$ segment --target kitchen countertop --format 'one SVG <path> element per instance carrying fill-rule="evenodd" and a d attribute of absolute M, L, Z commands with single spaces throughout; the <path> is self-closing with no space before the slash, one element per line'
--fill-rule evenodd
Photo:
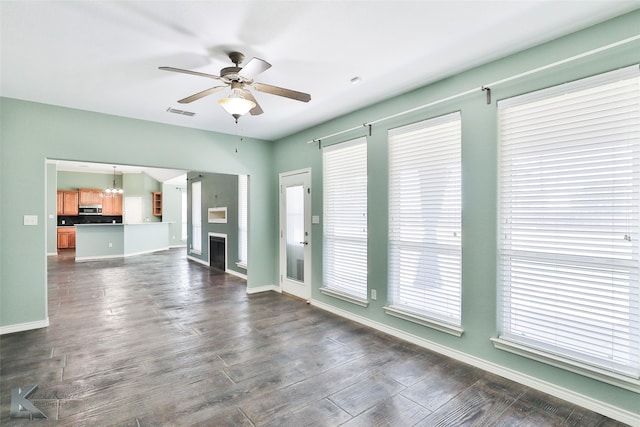
<path fill-rule="evenodd" d="M 89 223 L 87 224 L 77 224 L 74 226 L 78 227 L 97 226 L 120 226 L 125 225 L 127 224 L 119 223 Z"/>
<path fill-rule="evenodd" d="M 169 222 L 147 222 L 140 224 L 104 223 L 76 224 L 76 261 L 81 261 L 93 259 L 119 258 L 169 249 Z"/>
<path fill-rule="evenodd" d="M 168 222 L 162 221 L 164 222 L 154 222 L 132 223 L 95 223 L 79 224 L 75 224 L 76 227 L 95 226 L 124 226 L 122 225 L 129 226 L 142 226 L 153 225 L 170 224 L 174 222 Z"/>

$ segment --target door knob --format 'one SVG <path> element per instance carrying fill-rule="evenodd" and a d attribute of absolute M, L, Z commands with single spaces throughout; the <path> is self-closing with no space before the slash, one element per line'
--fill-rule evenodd
<path fill-rule="evenodd" d="M 301 244 L 308 245 L 308 241 L 304 241 L 302 242 L 298 242 Z"/>

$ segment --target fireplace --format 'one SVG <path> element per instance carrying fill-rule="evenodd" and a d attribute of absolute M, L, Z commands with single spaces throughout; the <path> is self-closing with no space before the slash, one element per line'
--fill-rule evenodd
<path fill-rule="evenodd" d="M 224 271 L 226 270 L 226 237 L 215 235 L 209 234 L 209 263 L 210 267 L 218 269 Z"/>

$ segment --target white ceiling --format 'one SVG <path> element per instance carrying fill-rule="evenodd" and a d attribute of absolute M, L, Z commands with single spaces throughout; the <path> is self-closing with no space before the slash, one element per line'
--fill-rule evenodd
<path fill-rule="evenodd" d="M 120 1 L 0 1 L 0 5 L 1 25 L 1 65 L 0 96 L 9 97 L 164 123 L 273 140 L 456 73 L 558 37 L 640 7 L 640 1 L 590 1 L 528 0 L 516 1 Z M 158 70 L 158 66 L 172 66 L 218 75 L 221 67 L 231 66 L 226 53 L 233 50 L 244 52 L 247 61 L 254 56 L 270 62 L 273 67 L 257 77 L 256 81 L 310 93 L 313 99 L 307 104 L 259 92 L 252 91 L 265 112 L 262 116 L 243 116 L 238 127 L 216 102 L 227 90 L 183 106 L 175 101 L 218 84 L 216 80 Z M 166 112 L 169 107 L 196 112 L 194 118 Z M 359 86 L 349 83 L 354 76 L 363 78 Z"/>
<path fill-rule="evenodd" d="M 90 162 L 83 162 L 60 160 L 49 160 L 49 162 L 56 164 L 56 169 L 58 172 L 63 171 L 88 173 L 115 174 L 119 175 L 124 174 L 145 173 L 160 182 L 173 185 L 186 185 L 186 171 L 182 170 L 154 168 L 149 167 L 125 165 L 115 165 Z"/>

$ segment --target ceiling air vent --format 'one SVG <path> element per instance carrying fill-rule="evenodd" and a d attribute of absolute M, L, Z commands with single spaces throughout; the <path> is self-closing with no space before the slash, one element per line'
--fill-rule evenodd
<path fill-rule="evenodd" d="M 190 117 L 195 115 L 195 112 L 191 112 L 182 110 L 176 109 L 169 107 L 166 111 L 171 113 L 183 115 L 187 116 L 191 116 Z"/>

